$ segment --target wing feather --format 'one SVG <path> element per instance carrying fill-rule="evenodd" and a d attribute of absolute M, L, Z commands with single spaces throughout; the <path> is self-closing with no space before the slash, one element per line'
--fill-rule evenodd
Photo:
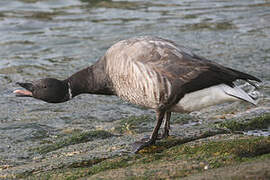
<path fill-rule="evenodd" d="M 261 81 L 257 78 L 248 74 L 229 68 L 225 67 L 193 53 L 190 49 L 183 46 L 178 45 L 171 41 L 159 38 L 154 38 L 148 41 L 150 45 L 148 43 L 148 48 L 151 47 L 151 53 L 146 53 L 142 55 L 143 58 L 136 59 L 144 63 L 149 66 L 157 72 L 163 76 L 167 78 L 172 82 L 182 83 L 185 88 L 186 93 L 191 92 L 202 89 L 212 86 L 220 84 L 226 84 L 232 87 L 234 86 L 233 81 L 238 79 L 249 80 L 254 80 L 259 82 Z"/>

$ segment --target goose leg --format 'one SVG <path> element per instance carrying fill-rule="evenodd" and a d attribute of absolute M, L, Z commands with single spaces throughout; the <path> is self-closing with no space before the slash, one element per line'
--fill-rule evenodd
<path fill-rule="evenodd" d="M 133 149 L 135 153 L 140 151 L 142 149 L 151 145 L 153 145 L 158 138 L 158 132 L 162 123 L 163 119 L 166 113 L 166 115 L 166 123 L 165 130 L 166 130 L 164 135 L 166 136 L 169 135 L 169 129 L 170 125 L 169 120 L 170 120 L 171 112 L 165 113 L 182 98 L 185 94 L 185 92 L 181 86 L 184 83 L 180 80 L 176 80 L 171 84 L 173 84 L 172 89 L 171 96 L 167 99 L 165 103 L 161 104 L 160 105 L 156 110 L 156 117 L 157 123 L 155 127 L 149 140 L 148 141 L 144 141 L 136 142 L 133 144 Z"/>
<path fill-rule="evenodd" d="M 170 124 L 171 112 L 167 112 L 166 111 L 165 116 L 164 130 L 161 137 L 162 138 L 167 138 L 169 136 Z"/>
<path fill-rule="evenodd" d="M 156 110 L 156 117 L 157 123 L 155 127 L 149 140 L 147 141 L 143 141 L 135 142 L 133 145 L 133 149 L 135 153 L 139 152 L 142 149 L 149 146 L 153 145 L 156 141 L 158 136 L 158 132 L 162 123 L 163 117 L 164 119 L 165 111 Z"/>

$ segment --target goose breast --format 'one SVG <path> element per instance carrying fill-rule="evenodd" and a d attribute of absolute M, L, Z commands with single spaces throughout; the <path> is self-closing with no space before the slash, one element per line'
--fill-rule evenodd
<path fill-rule="evenodd" d="M 107 52 L 105 56 L 107 63 L 106 67 L 106 71 L 112 82 L 115 91 L 117 95 L 123 99 L 135 104 L 141 105 L 150 108 L 156 108 L 160 102 L 167 99 L 171 92 L 171 82 L 169 78 L 158 71 L 155 62 L 158 61 L 166 61 L 171 51 L 168 47 L 172 47 L 173 45 L 163 41 L 160 39 L 150 39 L 141 37 L 143 38 L 137 38 L 121 41 L 112 46 Z M 180 53 L 176 51 L 178 56 L 182 56 Z"/>

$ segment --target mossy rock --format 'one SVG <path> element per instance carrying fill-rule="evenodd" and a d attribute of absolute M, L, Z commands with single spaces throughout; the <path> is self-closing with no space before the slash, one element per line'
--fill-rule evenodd
<path fill-rule="evenodd" d="M 188 123 L 196 121 L 196 122 L 200 120 L 194 116 L 193 116 L 189 114 L 177 114 L 174 116 L 172 116 L 171 121 L 172 124 L 180 124 L 178 125 L 188 124 Z"/>
<path fill-rule="evenodd" d="M 149 116 L 148 116 L 142 115 L 144 116 L 129 116 L 131 117 L 121 119 L 117 126 L 115 127 L 115 131 L 122 134 L 124 133 L 129 134 L 133 134 L 145 132 L 149 131 L 152 129 L 152 125 L 150 128 L 150 123 L 155 121 Z"/>
<path fill-rule="evenodd" d="M 32 149 L 32 150 L 37 152 L 41 154 L 44 154 L 67 146 L 76 144 L 83 143 L 90 141 L 92 141 L 95 139 L 104 139 L 114 136 L 111 133 L 103 130 L 95 130 L 93 131 L 86 131 L 84 132 L 76 131 L 73 133 L 68 137 L 63 138 L 59 139 L 55 142 L 51 143 L 52 144 L 42 146 Z"/>
<path fill-rule="evenodd" d="M 156 179 L 153 177 L 158 177 L 162 179 L 169 179 L 187 177 L 192 174 L 200 173 L 210 169 L 214 169 L 238 164 L 246 162 L 252 162 L 258 160 L 265 162 L 269 162 L 270 156 L 270 137 L 255 137 L 234 135 L 234 139 L 231 139 L 232 135 L 224 135 L 220 138 L 215 139 L 217 140 L 207 142 L 199 140 L 194 142 L 183 144 L 179 144 L 175 146 L 157 153 L 146 153 L 131 155 L 127 155 L 115 157 L 96 162 L 96 164 L 87 164 L 80 167 L 54 170 L 50 172 L 42 173 L 35 175 L 31 178 L 65 179 L 75 179 L 79 178 L 96 179 Z"/>
<path fill-rule="evenodd" d="M 266 113 L 262 115 L 249 120 L 250 119 L 247 119 L 244 121 L 237 119 L 227 120 L 229 121 L 224 122 L 219 124 L 220 127 L 228 129 L 234 132 L 239 131 L 244 131 L 260 129 L 267 129 L 270 125 L 270 113 Z"/>

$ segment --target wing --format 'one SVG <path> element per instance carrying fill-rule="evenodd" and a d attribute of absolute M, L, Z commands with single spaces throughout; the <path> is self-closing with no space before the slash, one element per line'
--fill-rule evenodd
<path fill-rule="evenodd" d="M 228 68 L 206 59 L 195 54 L 189 49 L 183 46 L 178 45 L 171 41 L 159 38 L 155 38 L 146 41 L 150 43 L 151 50 L 150 52 L 148 48 L 148 53 L 143 54 L 141 58 L 137 60 L 149 66 L 162 76 L 166 76 L 172 83 L 177 82 L 177 86 L 181 86 L 185 87 L 185 93 L 191 92 L 202 89 L 212 86 L 220 84 L 226 84 L 233 87 L 233 82 L 237 79 L 261 81 L 259 79 L 253 76 L 238 71 L 233 69 Z M 143 43 L 147 44 L 146 42 Z"/>

